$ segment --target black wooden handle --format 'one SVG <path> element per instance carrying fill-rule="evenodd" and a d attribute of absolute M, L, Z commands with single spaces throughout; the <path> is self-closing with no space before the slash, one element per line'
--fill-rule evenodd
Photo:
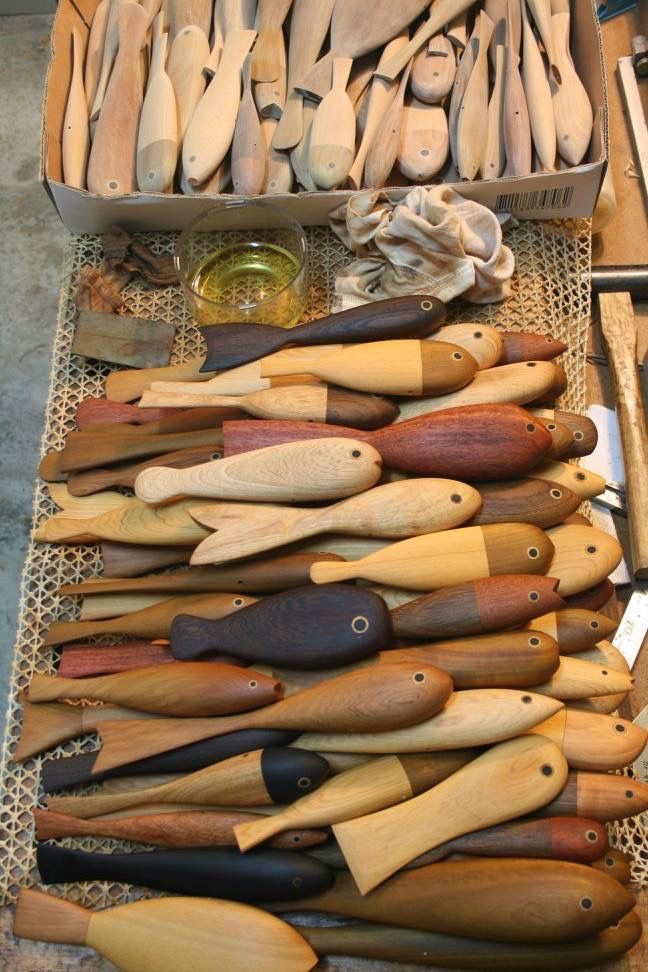
<path fill-rule="evenodd" d="M 296 748 L 279 747 L 263 749 L 261 759 L 261 770 L 265 786 L 274 803 L 279 804 L 287 804 L 316 789 L 323 781 L 329 773 L 329 766 L 326 760 L 318 754 Z"/>
<path fill-rule="evenodd" d="M 47 884 L 94 880 L 104 880 L 129 883 L 168 892 L 198 896 L 218 897 L 245 902 L 296 900 L 320 893 L 332 884 L 333 873 L 325 864 L 305 855 L 283 850 L 264 850 L 241 854 L 238 848 L 225 847 L 110 854 L 92 853 L 41 843 L 37 849 L 37 861 L 42 881 Z"/>

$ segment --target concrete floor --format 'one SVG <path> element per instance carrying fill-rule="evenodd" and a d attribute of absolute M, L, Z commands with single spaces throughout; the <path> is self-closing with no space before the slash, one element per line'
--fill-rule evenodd
<path fill-rule="evenodd" d="M 0 471 L 0 729 L 3 723 L 15 633 L 20 577 L 30 529 L 33 484 L 36 476 L 50 364 L 50 352 L 57 310 L 60 268 L 67 232 L 38 181 L 42 97 L 49 54 L 50 15 L 0 17 L 0 148 L 0 295 L 0 382 L 2 405 L 0 427 L 3 459 Z"/>

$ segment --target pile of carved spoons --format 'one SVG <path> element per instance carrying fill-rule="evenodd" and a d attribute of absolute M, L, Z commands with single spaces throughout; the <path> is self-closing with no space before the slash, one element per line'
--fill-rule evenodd
<path fill-rule="evenodd" d="M 377 0 L 366 10 L 352 0 L 219 0 L 214 4 L 181 0 L 161 5 L 160 0 L 100 0 L 88 31 L 84 22 L 72 28 L 70 40 L 70 83 L 62 126 L 63 179 L 67 185 L 109 197 L 134 192 L 232 193 L 248 196 L 349 187 L 354 190 L 392 185 L 519 176 L 577 165 L 586 158 L 593 126 L 592 107 L 571 55 L 570 0 L 487 0 L 483 8 L 469 0 L 400 0 Z"/>
<path fill-rule="evenodd" d="M 617 773 L 638 758 L 647 732 L 615 714 L 634 684 L 625 659 L 610 641 L 616 626 L 602 611 L 614 590 L 607 577 L 621 559 L 620 545 L 577 512 L 581 502 L 606 488 L 603 479 L 568 460 L 593 451 L 597 431 L 588 419 L 553 406 L 565 386 L 560 342 L 534 334 L 502 332 L 481 324 L 442 325 L 444 308 L 431 298 L 407 297 L 298 326 L 290 332 L 236 325 L 205 329 L 206 357 L 164 370 L 113 372 L 106 381 L 107 398 L 80 404 L 77 430 L 40 467 L 59 511 L 37 529 L 40 543 L 102 544 L 104 574 L 62 587 L 62 612 L 80 603 L 78 618 L 54 620 L 43 641 L 61 647 L 57 673 L 34 673 L 24 698 L 22 735 L 14 758 L 28 760 L 84 733 L 98 732 L 99 750 L 42 762 L 43 805 L 34 809 L 38 869 L 44 884 L 90 881 L 130 882 L 178 896 L 92 912 L 40 892 L 22 891 L 14 924 L 17 935 L 91 946 L 122 968 L 137 970 L 142 938 L 156 928 L 155 968 L 313 968 L 318 955 L 345 955 L 459 968 L 550 970 L 596 965 L 628 951 L 641 936 L 626 856 L 610 846 L 605 824 L 648 810 L 648 785 Z M 295 927 L 267 913 L 299 910 L 353 918 L 343 928 Z M 150 845 L 151 850 L 84 851 L 69 840 L 88 836 Z M 479 385 L 474 397 L 446 405 L 446 399 Z M 253 946 L 241 956 L 239 921 Z M 114 644 L 94 643 L 96 635 L 114 635 Z M 417 412 L 400 422 L 409 403 Z"/>

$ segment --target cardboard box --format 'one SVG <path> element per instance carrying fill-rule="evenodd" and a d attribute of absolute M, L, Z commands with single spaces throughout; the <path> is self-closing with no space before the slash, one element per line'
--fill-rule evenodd
<path fill-rule="evenodd" d="M 100 196 L 65 186 L 62 180 L 61 134 L 71 71 L 71 30 L 74 25 L 87 34 L 98 0 L 61 0 L 54 22 L 52 36 L 52 55 L 46 85 L 42 138 L 41 179 L 64 223 L 70 231 L 77 233 L 100 233 L 113 222 L 134 230 L 164 230 L 179 229 L 224 196 L 135 193 L 116 198 Z M 572 40 L 575 65 L 588 92 L 594 111 L 594 130 L 587 161 L 577 167 L 551 173 L 539 173 L 523 178 L 513 178 L 453 184 L 464 196 L 478 201 L 497 211 L 507 211 L 524 218 L 543 219 L 588 216 L 592 213 L 607 164 L 607 132 L 606 91 L 600 33 L 593 0 L 572 0 Z M 326 192 L 285 194 L 267 197 L 305 225 L 325 224 L 330 211 L 348 199 L 351 194 L 347 189 Z M 399 199 L 410 190 L 406 187 L 387 189 L 390 198 Z"/>

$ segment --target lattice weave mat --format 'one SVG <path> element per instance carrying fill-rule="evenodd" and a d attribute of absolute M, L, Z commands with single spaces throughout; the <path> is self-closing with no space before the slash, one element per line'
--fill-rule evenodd
<path fill-rule="evenodd" d="M 67 742 L 45 756 L 17 765 L 10 759 L 20 732 L 21 710 L 17 695 L 28 686 L 33 671 L 54 671 L 58 656 L 55 649 L 42 649 L 43 634 L 54 619 L 73 619 L 76 609 L 73 599 L 57 596 L 61 585 L 102 573 L 98 547 L 35 544 L 30 544 L 22 578 L 20 612 L 2 765 L 2 826 L 0 832 L 0 904 L 13 902 L 20 886 L 37 884 L 31 809 L 39 799 L 40 760 L 97 748 L 96 736 Z M 563 360 L 570 382 L 562 406 L 577 411 L 583 411 L 586 340 L 590 305 L 589 282 L 590 236 L 586 220 L 567 223 L 525 222 L 506 233 L 506 240 L 515 252 L 517 264 L 513 296 L 503 304 L 479 307 L 458 302 L 450 308 L 450 321 L 477 320 L 504 328 L 551 332 L 570 346 Z M 62 290 L 54 345 L 46 424 L 41 445 L 42 451 L 62 447 L 65 434 L 74 428 L 76 405 L 85 396 L 101 396 L 109 366 L 70 354 L 74 328 L 74 299 L 79 273 L 82 267 L 99 265 L 103 255 L 99 237 L 78 236 L 69 243 L 64 258 Z M 127 314 L 175 323 L 178 327 L 173 360 L 181 361 L 201 353 L 201 336 L 189 321 L 180 288 L 150 289 L 138 279 L 124 290 Z M 311 258 L 309 318 L 327 313 L 336 273 L 350 258 L 341 242 L 326 228 L 311 227 L 306 230 Z M 94 909 L 122 902 L 140 893 L 106 881 L 53 889 Z M 34 491 L 33 528 L 55 511 L 45 484 L 39 482 Z M 159 253 L 173 250 L 175 236 L 148 233 L 141 239 Z M 115 841 L 87 838 L 72 842 L 87 849 L 112 849 L 119 846 Z M 622 828 L 623 845 L 628 848 L 637 838 L 630 828 Z M 638 862 L 635 877 L 643 877 L 645 862 Z"/>

